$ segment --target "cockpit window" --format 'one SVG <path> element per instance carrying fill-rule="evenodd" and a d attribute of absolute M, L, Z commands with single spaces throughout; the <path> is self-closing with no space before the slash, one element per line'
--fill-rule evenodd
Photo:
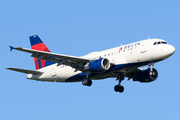
<path fill-rule="evenodd" d="M 159 42 L 155 42 L 153 45 L 166 44 L 168 43 L 164 41 L 157 41 Z"/>
<path fill-rule="evenodd" d="M 162 42 L 162 44 L 167 44 L 167 42 Z"/>
<path fill-rule="evenodd" d="M 157 43 L 158 45 L 162 43 L 160 42 Z"/>

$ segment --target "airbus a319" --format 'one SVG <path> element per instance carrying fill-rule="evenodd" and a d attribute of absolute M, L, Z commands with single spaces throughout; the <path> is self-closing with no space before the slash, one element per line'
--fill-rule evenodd
<path fill-rule="evenodd" d="M 93 52 L 81 57 L 72 56 L 54 53 L 51 52 L 37 35 L 29 36 L 30 40 L 32 49 L 30 49 L 19 47 L 14 47 L 10 46 L 11 51 L 14 49 L 32 54 L 31 57 L 34 57 L 34 61 L 36 70 L 31 70 L 8 67 L 7 69 L 19 72 L 26 73 L 27 75 L 27 79 L 37 80 L 38 81 L 61 82 L 79 82 L 81 81 L 84 86 L 92 86 L 92 80 L 97 80 L 109 78 L 114 78 L 118 80 L 118 84 L 114 86 L 114 91 L 122 93 L 124 91 L 124 87 L 121 84 L 125 77 L 129 80 L 138 81 L 144 83 L 155 81 L 158 77 L 158 71 L 152 66 L 156 63 L 166 59 L 175 53 L 175 48 L 164 40 L 160 39 L 148 39 L 128 44 L 105 50 L 98 52 Z M 149 64 L 149 67 L 141 69 L 139 67 L 145 66 Z"/>

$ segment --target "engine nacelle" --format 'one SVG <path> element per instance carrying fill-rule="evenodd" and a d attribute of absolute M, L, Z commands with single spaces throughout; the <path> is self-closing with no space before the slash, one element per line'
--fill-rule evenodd
<path fill-rule="evenodd" d="M 150 68 L 147 68 L 143 70 L 139 70 L 137 74 L 133 79 L 133 81 L 146 82 L 151 82 L 157 79 L 158 76 L 158 72 L 154 67 L 151 73 L 151 71 Z"/>
<path fill-rule="evenodd" d="M 89 62 L 88 66 L 87 67 L 86 66 L 84 70 L 88 70 L 92 72 L 100 72 L 107 71 L 110 67 L 110 61 L 106 58 L 102 58 Z"/>

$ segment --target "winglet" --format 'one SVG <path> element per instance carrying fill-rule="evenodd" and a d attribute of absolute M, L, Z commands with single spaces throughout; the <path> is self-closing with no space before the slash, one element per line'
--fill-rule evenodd
<path fill-rule="evenodd" d="M 14 48 L 15 47 L 9 46 L 10 47 L 10 51 L 12 51 Z"/>

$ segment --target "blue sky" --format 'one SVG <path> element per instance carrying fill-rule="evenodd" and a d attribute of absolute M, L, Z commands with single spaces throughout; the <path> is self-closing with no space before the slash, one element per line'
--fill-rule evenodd
<path fill-rule="evenodd" d="M 180 39 L 179 35 L 180 29 L 180 2 L 177 0 L 135 0 L 137 1 L 129 0 L 125 1 L 115 0 L 111 1 L 103 0 L 81 0 L 71 1 L 53 0 L 49 1 L 45 0 L 19 0 L 17 1 L 7 0 L 1 1 L 0 8 L 1 13 L 0 34 L 1 63 L 0 98 L 0 119 L 5 120 L 51 120 L 68 120 L 72 119 L 85 120 L 89 120 L 104 119 L 102 120 L 117 119 L 131 120 L 133 119 L 144 120 L 161 119 L 165 120 L 174 119 L 180 119 L 180 102 L 179 60 L 179 49 Z M 9 67 L 15 67 L 35 70 L 35 66 L 30 54 L 17 51 L 10 52 L 8 45 L 30 48 L 29 36 L 38 34 L 52 52 L 63 54 L 78 56 L 86 55 L 90 52 L 103 50 L 125 44 L 149 38 L 160 38 L 165 40 L 176 48 L 175 54 L 166 60 L 156 64 L 154 67 L 159 71 L 159 78 L 154 82 L 146 84 L 125 80 L 121 83 L 125 88 L 124 94 L 114 93 L 113 87 L 117 84 L 116 80 L 111 78 L 97 81 L 93 81 L 92 87 L 84 87 L 81 82 L 75 83 L 61 83 L 39 82 L 31 80 L 27 80 L 25 74 L 9 71 L 4 68 Z"/>

